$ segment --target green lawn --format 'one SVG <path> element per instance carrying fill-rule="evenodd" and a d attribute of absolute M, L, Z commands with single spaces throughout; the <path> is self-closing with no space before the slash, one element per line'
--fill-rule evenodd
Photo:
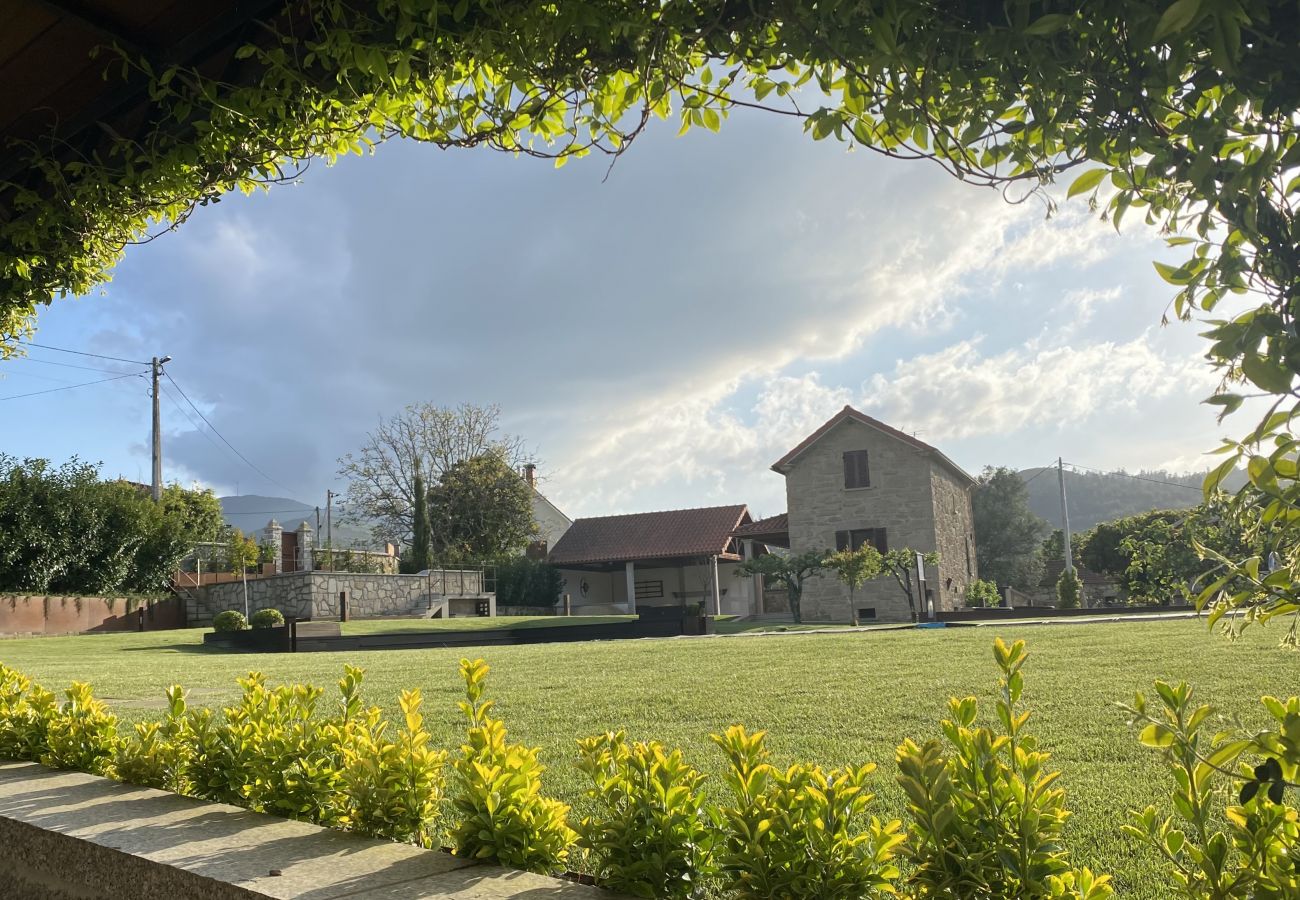
<path fill-rule="evenodd" d="M 488 630 L 502 628 L 532 628 L 561 627 L 580 624 L 599 624 L 631 620 L 629 616 L 511 616 L 489 617 L 465 616 L 446 619 L 427 619 L 399 618 L 354 620 L 341 624 L 343 634 L 366 634 L 453 630 Z"/>
<path fill-rule="evenodd" d="M 1185 621 L 987 627 L 916 631 L 778 635 L 484 648 L 483 654 L 495 668 L 490 685 L 514 737 L 544 748 L 549 791 L 580 805 L 582 785 L 573 764 L 573 740 L 613 727 L 682 747 L 697 765 L 716 773 L 720 756 L 707 737 L 735 722 L 767 729 L 779 763 L 805 757 L 830 765 L 870 759 L 880 763 L 879 790 L 885 810 L 898 811 L 901 797 L 891 780 L 893 748 L 905 737 L 933 736 L 950 694 L 990 697 L 996 681 L 990 649 L 995 634 L 1029 641 L 1026 699 L 1036 712 L 1032 725 L 1060 768 L 1074 813 L 1068 833 L 1077 861 L 1114 873 L 1121 896 L 1154 900 L 1168 896 L 1158 864 L 1119 833 L 1128 810 L 1160 799 L 1167 782 L 1152 753 L 1139 747 L 1114 704 L 1159 678 L 1188 680 L 1226 712 L 1262 722 L 1256 699 L 1263 694 L 1294 695 L 1300 682 L 1300 655 L 1278 648 L 1279 632 L 1253 629 L 1235 644 L 1207 632 L 1203 622 Z M 366 667 L 371 699 L 392 709 L 399 688 L 418 686 L 425 692 L 428 725 L 445 747 L 458 746 L 456 649 L 256 656 L 213 653 L 201 649 L 201 631 L 0 640 L 0 659 L 54 688 L 74 679 L 90 680 L 127 720 L 153 715 L 162 685 L 181 680 L 200 703 L 215 704 L 234 696 L 234 677 L 256 667 L 275 680 L 305 680 L 331 686 L 345 661 Z"/>

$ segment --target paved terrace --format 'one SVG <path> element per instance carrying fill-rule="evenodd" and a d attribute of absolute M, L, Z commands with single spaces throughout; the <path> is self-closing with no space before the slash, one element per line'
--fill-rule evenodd
<path fill-rule="evenodd" d="M 619 895 L 567 881 L 475 863 L 440 852 L 366 838 L 79 773 L 54 771 L 32 763 L 0 763 L 0 896 L 10 900 L 244 900 L 275 897 L 284 900 L 421 900 L 440 897 L 461 900 L 627 900 Z"/>

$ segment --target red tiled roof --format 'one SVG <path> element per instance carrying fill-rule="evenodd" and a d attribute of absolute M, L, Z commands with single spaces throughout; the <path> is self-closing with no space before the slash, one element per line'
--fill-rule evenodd
<path fill-rule="evenodd" d="M 618 562 L 630 560 L 719 555 L 731 559 L 735 556 L 726 552 L 733 531 L 750 518 L 746 506 L 738 505 L 641 513 L 576 519 L 550 552 L 549 561 L 556 565 L 579 565 Z"/>
<path fill-rule="evenodd" d="M 778 515 L 762 519 L 743 525 L 732 532 L 733 536 L 741 537 L 788 532 L 788 513 L 783 513 Z"/>
<path fill-rule="evenodd" d="M 855 409 L 846 405 L 842 410 L 825 423 L 770 467 L 782 475 L 786 467 L 833 428 L 845 420 L 853 420 L 878 430 L 935 458 L 960 477 L 971 483 L 977 481 L 940 451 L 936 448 Z"/>

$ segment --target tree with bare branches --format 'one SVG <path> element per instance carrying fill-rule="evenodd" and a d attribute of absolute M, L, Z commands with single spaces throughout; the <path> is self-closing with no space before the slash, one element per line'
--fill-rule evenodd
<path fill-rule="evenodd" d="M 409 544 L 414 528 L 417 471 L 427 483 L 437 483 L 444 473 L 460 463 L 492 452 L 517 470 L 534 459 L 521 437 L 500 433 L 500 408 L 496 404 L 483 406 L 466 403 L 453 408 L 425 402 L 408 405 L 402 412 L 381 421 L 359 450 L 339 458 L 338 474 L 348 481 L 343 516 L 345 521 L 370 524 L 377 539 Z"/>

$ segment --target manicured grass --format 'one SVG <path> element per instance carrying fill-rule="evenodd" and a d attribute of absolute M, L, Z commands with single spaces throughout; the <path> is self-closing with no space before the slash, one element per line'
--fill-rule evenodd
<path fill-rule="evenodd" d="M 884 812 L 899 812 L 902 798 L 892 781 L 894 748 L 904 737 L 935 737 L 949 695 L 977 695 L 986 714 L 997 677 L 989 648 L 996 634 L 1029 642 L 1026 700 L 1035 713 L 1030 725 L 1062 771 L 1072 811 L 1068 835 L 1076 861 L 1114 874 L 1121 897 L 1156 900 L 1170 895 L 1158 862 L 1119 833 L 1130 809 L 1162 800 L 1169 780 L 1153 752 L 1140 748 L 1115 704 L 1160 678 L 1188 681 L 1224 711 L 1262 724 L 1257 701 L 1262 694 L 1291 695 L 1300 687 L 1300 656 L 1277 647 L 1279 632 L 1254 629 L 1235 644 L 1207 631 L 1202 620 L 1105 624 L 1015 625 L 940 630 L 727 637 L 483 648 L 494 669 L 489 684 L 514 738 L 543 747 L 549 791 L 581 807 L 583 786 L 573 761 L 574 739 L 614 728 L 682 747 L 693 762 L 715 774 L 720 756 L 707 737 L 736 722 L 767 730 L 779 764 L 805 758 L 831 765 L 872 759 L 880 764 L 878 787 Z M 424 650 L 292 655 L 232 655 L 203 651 L 197 631 L 0 641 L 0 659 L 56 689 L 75 679 L 91 681 L 127 720 L 155 715 L 162 686 L 177 680 L 194 689 L 194 702 L 216 705 L 235 696 L 235 677 L 255 667 L 277 681 L 305 680 L 330 687 L 346 662 L 366 667 L 369 697 L 392 711 L 399 689 L 419 686 L 426 695 L 427 724 L 444 747 L 456 748 L 460 741 L 456 664 L 463 650 Z"/>

